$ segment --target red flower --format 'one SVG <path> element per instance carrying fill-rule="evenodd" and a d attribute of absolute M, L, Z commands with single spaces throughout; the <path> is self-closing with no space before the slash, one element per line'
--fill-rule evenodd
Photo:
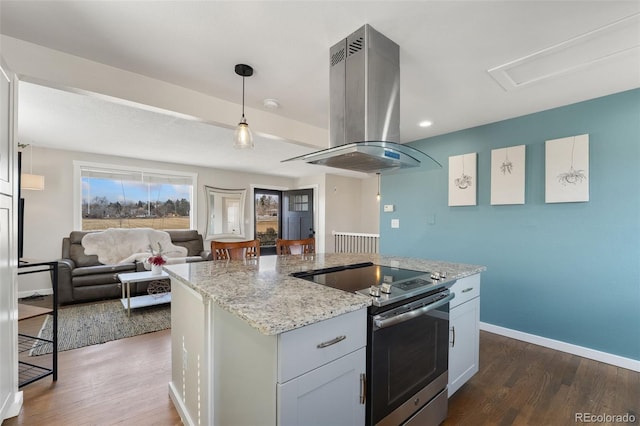
<path fill-rule="evenodd" d="M 152 256 L 147 259 L 148 263 L 154 265 L 158 265 L 160 266 L 165 264 L 166 260 L 162 255 L 163 252 L 161 244 L 158 241 L 158 250 L 156 253 L 153 249 L 151 245 L 149 245 L 149 251 L 151 252 Z"/>
<path fill-rule="evenodd" d="M 163 265 L 167 262 L 166 261 L 162 255 L 155 255 L 148 258 L 148 262 L 153 265 Z"/>

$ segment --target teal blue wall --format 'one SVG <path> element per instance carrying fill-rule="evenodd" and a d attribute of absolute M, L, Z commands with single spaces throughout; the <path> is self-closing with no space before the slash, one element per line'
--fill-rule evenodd
<path fill-rule="evenodd" d="M 487 270 L 482 277 L 481 304 L 481 321 L 633 359 L 640 360 L 640 89 L 637 89 L 521 117 L 414 142 L 410 145 L 426 152 L 444 165 L 440 170 L 382 176 L 382 204 L 394 204 L 396 212 L 380 213 L 381 253 L 485 265 Z M 545 140 L 560 138 L 589 133 L 590 170 L 590 201 L 585 203 L 544 204 Z M 490 206 L 490 158 L 492 149 L 526 144 L 526 189 L 524 205 Z M 448 156 L 478 152 L 478 189 L 476 206 L 448 207 Z M 400 229 L 392 229 L 389 224 L 392 218 L 400 219 Z"/>

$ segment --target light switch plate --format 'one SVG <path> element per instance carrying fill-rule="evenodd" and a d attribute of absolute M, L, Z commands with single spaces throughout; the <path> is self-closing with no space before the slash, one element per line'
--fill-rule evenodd
<path fill-rule="evenodd" d="M 399 228 L 399 219 L 392 219 L 391 222 L 391 228 Z"/>
<path fill-rule="evenodd" d="M 385 204 L 383 208 L 383 211 L 386 212 L 393 212 L 394 210 L 394 205 L 392 204 Z"/>

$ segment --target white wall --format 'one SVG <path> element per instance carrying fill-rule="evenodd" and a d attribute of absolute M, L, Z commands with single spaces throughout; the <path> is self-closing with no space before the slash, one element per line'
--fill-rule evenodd
<path fill-rule="evenodd" d="M 368 178 L 360 180 L 360 191 L 361 195 L 360 204 L 360 213 L 359 226 L 358 230 L 351 232 L 357 232 L 377 234 L 379 233 L 380 216 L 380 205 L 382 201 L 378 201 L 376 196 L 378 192 L 378 176 L 373 176 Z"/>
<path fill-rule="evenodd" d="M 334 175 L 326 175 L 324 190 L 325 216 L 325 224 L 323 236 L 326 243 L 325 252 L 334 252 L 332 231 L 346 232 L 379 233 L 379 210 L 376 198 L 377 188 L 377 178 L 358 179 Z"/>
<path fill-rule="evenodd" d="M 45 175 L 45 191 L 22 191 L 25 205 L 24 257 L 49 260 L 60 258 L 62 239 L 74 230 L 73 215 L 74 211 L 73 182 L 74 176 L 73 161 L 81 161 L 198 173 L 197 188 L 194 195 L 197 211 L 197 230 L 204 235 L 206 230 L 206 210 L 204 185 L 225 188 L 246 188 L 248 192 L 245 207 L 245 226 L 247 239 L 253 238 L 253 205 L 250 190 L 251 185 L 261 186 L 265 185 L 289 188 L 294 188 L 294 179 L 284 177 L 236 172 L 168 163 L 155 162 L 119 157 L 33 147 L 33 173 Z M 43 274 L 34 274 L 19 277 L 19 297 L 24 297 L 32 294 L 36 291 L 42 294 L 50 289 L 50 283 Z"/>

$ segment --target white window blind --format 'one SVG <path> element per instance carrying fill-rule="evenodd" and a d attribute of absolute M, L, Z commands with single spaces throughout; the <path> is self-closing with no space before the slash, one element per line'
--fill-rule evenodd
<path fill-rule="evenodd" d="M 135 182 L 149 184 L 189 185 L 193 184 L 193 176 L 177 175 L 166 173 L 151 172 L 127 170 L 116 170 L 112 169 L 81 166 L 80 169 L 82 178 L 93 178 L 114 180 L 118 181 Z"/>

